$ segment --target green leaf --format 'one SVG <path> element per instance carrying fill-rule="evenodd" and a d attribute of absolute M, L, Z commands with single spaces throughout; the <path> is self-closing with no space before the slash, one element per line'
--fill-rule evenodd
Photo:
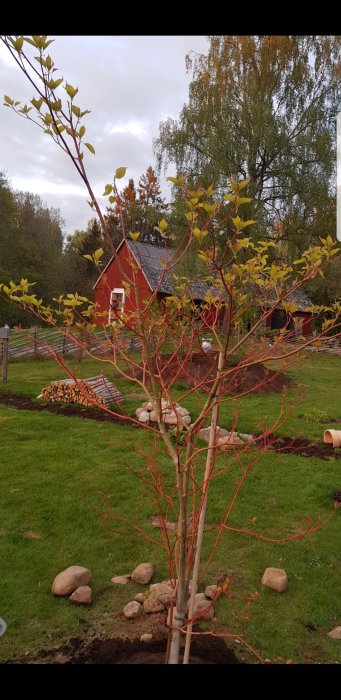
<path fill-rule="evenodd" d="M 81 112 L 79 107 L 75 105 L 72 105 L 72 109 L 73 115 L 74 113 L 76 117 L 79 118 L 81 117 Z"/>
<path fill-rule="evenodd" d="M 116 179 L 120 179 L 124 177 L 126 173 L 127 168 L 125 167 L 120 167 L 116 169 L 115 173 L 115 177 Z"/>
<path fill-rule="evenodd" d="M 161 232 L 163 232 L 168 228 L 168 224 L 166 220 L 163 217 L 159 223 L 159 228 Z"/>
<path fill-rule="evenodd" d="M 75 97 L 78 92 L 78 88 L 73 88 L 70 84 L 66 83 L 65 88 L 66 91 L 71 100 Z"/>
<path fill-rule="evenodd" d="M 114 196 L 110 196 L 109 198 L 109 202 L 112 204 L 116 202 L 116 197 Z"/>
<path fill-rule="evenodd" d="M 81 126 L 79 130 L 79 136 L 81 139 L 84 135 L 86 130 L 84 126 Z"/>
<path fill-rule="evenodd" d="M 86 143 L 84 144 L 88 149 L 88 150 L 94 154 L 95 156 L 95 150 L 91 143 Z"/>
<path fill-rule="evenodd" d="M 111 185 L 109 184 L 108 183 L 105 187 L 105 188 L 104 192 L 102 196 L 107 196 L 111 193 L 113 189 Z"/>
<path fill-rule="evenodd" d="M 171 182 L 177 186 L 181 186 L 183 183 L 185 179 L 185 177 L 184 175 L 180 175 L 177 177 L 167 177 L 167 180 Z"/>
<path fill-rule="evenodd" d="M 44 99 L 43 97 L 38 100 L 34 98 L 32 98 L 31 103 L 39 112 L 44 101 Z"/>
<path fill-rule="evenodd" d="M 104 252 L 103 248 L 100 248 L 96 250 L 93 257 L 94 257 L 95 262 L 98 262 L 102 256 L 103 256 Z M 83 297 L 78 297 L 81 298 Z"/>
<path fill-rule="evenodd" d="M 4 99 L 7 104 L 12 106 L 14 102 L 14 100 L 9 97 L 10 96 L 4 95 Z"/>
<path fill-rule="evenodd" d="M 22 35 L 21 37 L 20 37 L 16 40 L 12 40 L 12 43 L 16 51 L 20 52 L 22 48 L 24 39 Z"/>
<path fill-rule="evenodd" d="M 62 108 L 62 103 L 60 99 L 54 102 L 49 102 L 49 105 L 52 110 L 57 112 L 61 110 Z"/>
<path fill-rule="evenodd" d="M 140 235 L 140 232 L 136 232 L 134 233 L 131 231 L 129 231 L 129 235 L 132 240 L 135 241 L 137 240 Z"/>
<path fill-rule="evenodd" d="M 193 229 L 193 234 L 195 238 L 201 242 L 208 234 L 208 231 L 206 230 L 201 230 L 201 229 L 196 227 L 196 228 Z"/>
<path fill-rule="evenodd" d="M 248 178 L 238 182 L 239 189 L 241 190 L 245 188 L 249 183 L 250 182 L 250 178 Z"/>
<path fill-rule="evenodd" d="M 93 262 L 93 258 L 92 255 L 88 254 L 85 254 L 81 256 L 84 257 L 86 259 L 91 260 L 89 261 Z"/>

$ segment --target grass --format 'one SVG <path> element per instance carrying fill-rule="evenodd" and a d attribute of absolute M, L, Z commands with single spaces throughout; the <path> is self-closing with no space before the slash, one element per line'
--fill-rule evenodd
<path fill-rule="evenodd" d="M 96 511 L 101 508 L 102 498 L 108 498 L 113 510 L 145 525 L 153 510 L 138 479 L 134 479 L 127 466 L 139 472 L 144 468 L 143 458 L 131 450 L 137 439 L 139 449 L 150 450 L 150 435 L 142 430 L 81 419 L 10 409 L 0 404 L 1 482 L 0 558 L 2 574 L 0 580 L 0 615 L 8 624 L 7 633 L 0 639 L 0 662 L 10 658 L 19 660 L 25 653 L 58 645 L 69 636 L 78 635 L 99 625 L 111 631 L 119 624 L 119 611 L 140 587 L 130 583 L 128 589 L 119 590 L 110 583 L 111 576 L 130 572 L 138 562 L 152 560 L 156 568 L 154 580 L 160 580 L 168 575 L 164 553 L 150 543 L 109 533 Z M 324 634 L 341 622 L 341 611 L 339 591 L 340 512 L 328 525 L 305 538 L 282 544 L 274 544 L 241 534 L 226 533 L 219 544 L 214 561 L 202 580 L 202 585 L 214 582 L 216 576 L 228 574 L 231 579 L 229 595 L 216 604 L 216 629 L 221 632 L 244 633 L 246 639 L 265 657 L 279 661 L 335 663 L 341 661 L 337 643 Z M 235 507 L 231 522 L 236 527 L 249 528 L 271 537 L 282 537 L 298 532 L 302 518 L 324 516 L 331 511 L 331 493 L 340 487 L 339 461 L 268 454 L 251 473 Z M 323 407 L 331 417 L 340 417 L 339 395 L 340 358 L 320 354 L 308 357 L 303 365 L 291 370 L 291 375 L 304 383 L 305 399 L 299 413 L 307 406 Z M 94 605 L 89 608 L 73 607 L 67 599 L 52 598 L 50 587 L 56 573 L 73 563 L 89 567 L 93 574 Z M 54 363 L 45 360 L 10 364 L 6 389 L 34 397 L 50 380 L 65 376 Z M 272 420 L 279 406 L 281 395 L 271 394 L 238 400 L 240 415 L 239 429 L 249 432 L 265 414 Z M 232 492 L 234 471 L 212 481 L 207 523 L 217 525 Z M 289 590 L 281 596 L 260 586 L 261 576 L 268 565 L 286 569 L 289 579 Z M 309 439 L 321 439 L 324 425 L 305 422 L 295 415 L 282 430 L 289 435 L 305 434 Z M 98 372 L 98 363 L 85 361 L 76 367 L 79 376 L 92 376 Z M 214 540 L 214 532 L 207 532 L 203 559 L 207 557 Z M 132 413 L 140 401 L 128 397 L 124 405 Z M 230 409 L 224 408 L 219 419 L 222 426 L 228 423 Z M 157 462 L 163 472 L 168 468 L 166 460 L 161 450 Z M 114 383 L 127 394 L 128 384 L 115 378 Z M 193 399 L 184 403 L 195 413 L 197 407 Z M 147 525 L 149 536 L 157 537 L 159 533 Z M 31 540 L 33 532 L 41 538 Z"/>

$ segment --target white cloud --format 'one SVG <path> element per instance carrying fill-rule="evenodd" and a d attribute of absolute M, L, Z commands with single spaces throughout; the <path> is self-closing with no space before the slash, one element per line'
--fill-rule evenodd
<path fill-rule="evenodd" d="M 130 120 L 129 122 L 110 125 L 111 124 L 106 124 L 104 128 L 105 133 L 110 135 L 115 134 L 130 134 L 135 137 L 141 140 L 148 135 L 148 130 L 142 121 Z"/>
<path fill-rule="evenodd" d="M 205 52 L 208 46 L 207 40 L 201 36 L 57 36 L 49 51 L 64 80 L 79 88 L 79 107 L 92 110 L 86 119 L 86 140 L 94 144 L 96 156 L 86 152 L 85 162 L 90 180 L 96 192 L 102 194 L 104 185 L 111 180 L 116 168 L 123 165 L 127 167 L 127 179 L 132 176 L 136 182 L 149 165 L 154 165 L 152 141 L 157 135 L 159 122 L 169 116 L 176 117 L 187 99 L 190 76 L 186 74 L 185 57 L 190 50 Z M 11 109 L 0 107 L 1 130 L 0 143 L 0 170 L 4 170 L 12 181 L 13 187 L 38 193 L 47 204 L 59 208 L 66 223 L 66 230 L 69 234 L 76 228 L 84 228 L 93 214 L 86 202 L 88 196 L 75 168 L 64 153 L 32 124 L 14 115 Z M 0 43 L 0 82 L 3 93 L 27 103 L 32 98 L 34 90 L 16 66 L 5 47 Z M 164 191 L 169 191 L 165 176 L 160 180 Z M 121 180 L 123 187 L 127 181 Z"/>

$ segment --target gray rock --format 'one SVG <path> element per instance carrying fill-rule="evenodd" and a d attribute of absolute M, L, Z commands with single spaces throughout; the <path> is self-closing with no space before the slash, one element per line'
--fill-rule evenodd
<path fill-rule="evenodd" d="M 129 583 L 130 579 L 130 575 L 123 575 L 121 576 L 114 576 L 111 580 L 112 583 L 118 585 L 125 585 Z"/>
<path fill-rule="evenodd" d="M 145 585 L 149 583 L 153 575 L 153 571 L 154 571 L 152 563 L 143 563 L 138 565 L 132 573 L 131 578 L 134 582 L 139 583 Z"/>
<path fill-rule="evenodd" d="M 338 640 L 340 640 L 341 638 L 341 626 L 338 626 L 336 627 L 328 633 L 328 636 L 333 639 Z"/>
<path fill-rule="evenodd" d="M 75 604 L 88 605 L 92 604 L 92 589 L 87 585 L 85 586 L 80 586 L 73 592 L 69 598 L 70 601 Z"/>
<path fill-rule="evenodd" d="M 210 599 L 212 600 L 221 592 L 221 588 L 219 586 L 215 585 L 210 585 L 206 587 L 205 592 L 205 596 Z"/>
<path fill-rule="evenodd" d="M 151 633 L 143 633 L 145 634 L 141 635 L 140 640 L 142 642 L 147 642 L 145 643 L 152 641 L 153 636 L 152 635 Z"/>
<path fill-rule="evenodd" d="M 87 585 L 91 579 L 91 571 L 87 568 L 75 565 L 69 567 L 57 575 L 54 580 L 51 589 L 52 594 L 60 596 L 69 595 L 79 587 Z"/>
<path fill-rule="evenodd" d="M 283 592 L 287 590 L 288 586 L 288 578 L 286 572 L 282 569 L 277 568 L 273 567 L 268 567 L 265 571 L 262 578 L 261 583 L 265 586 L 269 588 L 278 592 Z"/>
<path fill-rule="evenodd" d="M 124 607 L 123 612 L 125 616 L 129 619 L 134 619 L 138 617 L 142 614 L 143 609 L 142 605 L 138 602 L 134 600 L 130 602 Z"/>

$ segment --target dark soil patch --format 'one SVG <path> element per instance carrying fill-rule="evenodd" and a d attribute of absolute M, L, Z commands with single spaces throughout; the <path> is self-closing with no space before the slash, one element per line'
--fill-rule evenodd
<path fill-rule="evenodd" d="M 10 392 L 0 391 L 0 403 L 4 404 L 16 409 L 21 410 L 47 411 L 59 415 L 72 416 L 94 420 L 109 422 L 122 425 L 123 424 L 142 429 L 143 426 L 133 423 L 126 419 L 113 416 L 100 409 L 88 407 L 83 407 L 76 404 L 60 405 L 44 403 L 39 404 L 27 397 Z M 331 444 L 326 444 L 322 442 L 314 443 L 310 443 L 306 438 L 302 437 L 293 438 L 285 436 L 280 438 L 276 438 L 271 448 L 273 450 L 280 453 L 285 453 L 296 454 L 300 456 L 315 457 L 326 460 L 332 459 L 341 459 L 341 450 L 335 450 Z M 263 447 L 262 442 L 258 442 L 259 447 Z M 275 437 L 270 435 L 268 439 L 272 440 Z"/>
<path fill-rule="evenodd" d="M 341 450 L 335 450 L 332 445 L 321 442 L 311 443 L 304 437 L 291 438 L 287 436 L 282 436 L 284 437 L 277 438 L 271 449 L 278 453 L 284 453 L 293 454 L 305 457 L 317 457 L 324 460 L 337 459 L 341 459 Z"/>
<path fill-rule="evenodd" d="M 104 664 L 112 665 L 117 664 L 165 664 L 166 640 L 157 640 L 149 642 L 142 642 L 138 639 L 133 640 L 117 638 L 107 639 L 96 639 L 87 645 L 81 637 L 77 637 L 70 640 L 68 644 L 52 650 L 41 650 L 35 658 L 30 661 L 24 660 L 24 663 L 39 663 L 39 662 L 74 665 L 79 664 L 89 664 L 93 665 Z M 212 637 L 202 636 L 193 639 L 191 651 L 191 664 L 238 664 L 243 662 L 238 660 L 233 651 L 220 639 Z"/>
<path fill-rule="evenodd" d="M 217 357 L 217 351 L 206 353 L 193 353 L 191 358 L 183 365 L 183 358 L 170 355 L 161 355 L 160 364 L 164 380 L 174 379 L 189 387 L 195 386 L 199 384 L 202 391 L 209 393 L 216 375 Z M 235 368 L 233 373 L 227 376 L 222 385 L 222 393 L 242 393 L 251 391 L 262 394 L 272 393 L 281 391 L 284 386 L 290 386 L 294 383 L 279 370 L 275 372 L 267 368 L 260 362 L 250 367 Z M 142 369 L 134 373 L 139 379 L 142 374 Z"/>
<path fill-rule="evenodd" d="M 0 390 L 0 403 L 4 404 L 16 409 L 21 410 L 47 411 L 59 415 L 81 417 L 99 421 L 103 421 L 120 424 L 125 424 L 134 427 L 141 427 L 123 418 L 118 418 L 98 408 L 86 407 L 76 404 L 61 405 L 45 403 L 38 403 L 27 397 L 10 392 Z"/>

